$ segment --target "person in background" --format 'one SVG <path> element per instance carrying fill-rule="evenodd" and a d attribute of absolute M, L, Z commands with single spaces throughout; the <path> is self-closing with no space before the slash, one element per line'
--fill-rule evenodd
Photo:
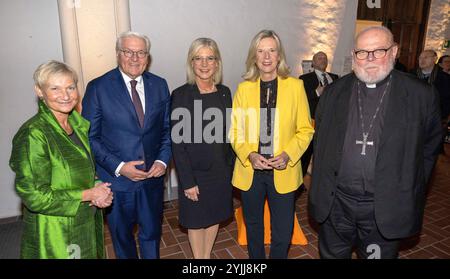
<path fill-rule="evenodd" d="M 366 28 L 357 35 L 352 56 L 354 73 L 348 74 L 326 88 L 317 109 L 312 184 L 309 193 L 309 212 L 319 225 L 319 251 L 321 258 L 352 258 L 352 248 L 356 246 L 358 256 L 362 258 L 397 258 L 400 239 L 415 235 L 420 232 L 424 211 L 426 187 L 435 164 L 441 139 L 439 107 L 437 95 L 433 93 L 432 87 L 410 75 L 393 69 L 398 48 L 389 29 L 379 26 Z"/>
<path fill-rule="evenodd" d="M 418 78 L 427 82 L 431 84 L 435 81 L 437 73 L 437 68 L 435 67 L 436 65 L 437 55 L 435 51 L 430 49 L 426 49 L 421 52 L 418 59 L 419 61 L 419 67 L 415 70 L 413 72 Z"/>
<path fill-rule="evenodd" d="M 317 105 L 325 87 L 329 85 L 333 82 L 338 79 L 338 75 L 325 71 L 328 65 L 328 61 L 327 56 L 324 52 L 320 51 L 313 55 L 312 60 L 312 64 L 314 71 L 300 76 L 299 79 L 303 80 L 304 85 L 308 100 L 309 107 L 310 109 L 311 117 L 314 118 L 315 113 Z"/>
<path fill-rule="evenodd" d="M 330 84 L 334 81 L 338 79 L 338 75 L 326 71 L 328 64 L 327 56 L 324 52 L 320 51 L 313 55 L 312 64 L 314 71 L 300 76 L 299 78 L 303 80 L 306 93 L 308 100 L 309 107 L 312 119 L 314 120 L 315 116 L 314 116 L 320 97 L 323 92 L 324 88 Z M 310 164 L 313 152 L 313 142 L 311 142 L 301 158 L 302 170 L 303 175 L 309 174 L 308 171 L 308 167 Z M 306 188 L 303 183 L 300 188 L 302 191 L 307 189 Z"/>
<path fill-rule="evenodd" d="M 441 69 L 439 65 L 435 64 L 437 59 L 437 55 L 435 51 L 428 49 L 421 52 L 419 59 L 419 67 L 416 71 L 417 77 L 422 80 L 432 85 L 436 88 L 439 98 L 441 115 L 442 133 L 442 139 L 443 139 L 440 151 L 443 155 L 445 153 L 444 144 L 444 140 L 447 135 L 448 131 L 448 124 L 450 113 L 450 76 Z"/>
<path fill-rule="evenodd" d="M 35 92 L 39 99 L 38 103 L 39 109 L 38 113 L 22 125 L 14 137 L 9 167 L 15 172 L 15 188 L 24 205 L 23 216 L 23 231 L 20 256 L 25 259 L 63 259 L 76 258 L 87 259 L 104 258 L 103 220 L 101 208 L 107 207 L 111 204 L 113 196 L 108 183 L 96 181 L 94 164 L 88 140 L 89 123 L 74 110 L 79 100 L 77 73 L 66 64 L 56 61 L 50 61 L 39 66 L 34 73 Z"/>
<path fill-rule="evenodd" d="M 438 63 L 439 67 L 443 70 L 442 71 L 448 74 L 450 74 L 450 55 L 444 55 L 439 58 Z"/>
<path fill-rule="evenodd" d="M 107 214 L 108 223 L 116 258 L 138 258 L 137 248 L 133 231 L 135 224 L 139 226 L 138 238 L 139 242 L 140 258 L 149 259 L 159 258 L 159 248 L 162 225 L 164 190 L 164 176 L 171 157 L 170 126 L 170 95 L 166 81 L 162 78 L 146 71 L 149 61 L 150 41 L 146 36 L 136 32 L 127 31 L 118 37 L 116 43 L 116 52 L 118 67 L 88 83 L 83 101 L 82 115 L 91 122 L 89 137 L 96 163 L 98 175 L 102 180 L 111 182 L 115 198 L 112 208 Z"/>
<path fill-rule="evenodd" d="M 438 66 L 439 66 L 441 71 L 450 75 L 450 55 L 444 55 L 439 58 L 438 62 Z M 450 116 L 448 112 L 447 115 L 447 119 L 445 119 L 445 110 L 442 114 L 443 118 L 442 117 L 442 122 L 444 137 L 444 142 L 449 143 L 450 143 L 449 129 L 450 123 Z M 449 109 L 450 111 L 450 103 L 446 105 L 448 110 Z M 443 148 L 441 149 L 442 153 L 445 153 L 445 149 Z"/>
<path fill-rule="evenodd" d="M 303 179 L 300 158 L 310 143 L 314 130 L 311 123 L 307 99 L 302 81 L 289 76 L 289 69 L 286 62 L 285 53 L 280 38 L 273 30 L 262 30 L 253 39 L 250 45 L 246 63 L 246 72 L 243 77 L 245 81 L 239 84 L 233 100 L 232 115 L 230 133 L 231 144 L 238 158 L 235 163 L 232 181 L 233 186 L 241 190 L 242 207 L 246 227 L 249 257 L 253 259 L 264 259 L 266 256 L 264 244 L 264 204 L 267 197 L 271 218 L 271 247 L 269 257 L 283 259 L 287 257 L 293 230 L 295 192 L 302 183 Z"/>
<path fill-rule="evenodd" d="M 179 212 L 179 224 L 188 230 L 189 242 L 195 259 L 209 259 L 219 228 L 219 223 L 231 218 L 233 213 L 231 176 L 234 157 L 230 144 L 226 140 L 227 133 L 226 128 L 227 116 L 226 109 L 231 109 L 232 103 L 231 94 L 229 88 L 221 84 L 222 78 L 222 61 L 219 49 L 215 41 L 209 38 L 198 38 L 191 43 L 187 58 L 187 83 L 174 90 L 172 94 L 172 148 L 175 165 L 179 180 L 178 192 Z M 184 113 L 185 111 L 189 112 L 190 118 L 188 138 L 175 132 L 176 126 L 185 123 L 186 119 L 180 119 L 179 113 Z M 208 121 L 204 120 L 200 123 L 194 123 L 194 114 L 204 115 L 208 111 L 215 111 L 220 114 Z M 194 139 L 196 125 L 201 125 L 202 140 L 198 142 Z M 219 118 L 214 134 L 208 134 L 205 129 L 216 122 Z"/>

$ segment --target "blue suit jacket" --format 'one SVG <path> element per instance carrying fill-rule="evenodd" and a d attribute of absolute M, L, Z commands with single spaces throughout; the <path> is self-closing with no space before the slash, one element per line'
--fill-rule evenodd
<path fill-rule="evenodd" d="M 148 72 L 142 74 L 144 83 L 145 95 L 145 111 L 144 128 L 140 127 L 133 104 L 120 71 L 116 68 L 93 80 L 87 85 L 86 92 L 82 103 L 83 107 L 82 114 L 91 124 L 89 136 L 92 151 L 96 162 L 97 174 L 102 181 L 111 182 L 113 191 L 134 191 L 140 186 L 145 184 L 162 184 L 164 177 L 153 178 L 138 182 L 134 182 L 124 176 L 116 177 L 115 170 L 122 161 L 126 162 L 138 160 L 144 160 L 146 165 L 141 168 L 148 170 L 155 160 L 161 160 L 168 165 L 171 155 L 170 126 L 170 95 L 166 80 Z"/>

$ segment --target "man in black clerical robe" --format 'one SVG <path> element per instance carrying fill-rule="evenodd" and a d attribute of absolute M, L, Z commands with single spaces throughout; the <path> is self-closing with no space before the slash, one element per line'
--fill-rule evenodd
<path fill-rule="evenodd" d="M 396 258 L 398 254 L 399 240 L 419 233 L 421 228 L 425 201 L 426 186 L 432 172 L 438 153 L 441 140 L 439 103 L 437 95 L 430 86 L 409 75 L 393 69 L 398 48 L 393 39 L 392 33 L 385 27 L 369 27 L 356 36 L 353 54 L 353 66 L 354 72 L 341 78 L 326 88 L 319 102 L 316 113 L 316 132 L 314 142 L 314 152 L 312 184 L 309 195 L 309 213 L 319 224 L 319 251 L 321 258 L 351 258 L 352 248 L 356 247 L 357 255 L 362 258 Z"/>

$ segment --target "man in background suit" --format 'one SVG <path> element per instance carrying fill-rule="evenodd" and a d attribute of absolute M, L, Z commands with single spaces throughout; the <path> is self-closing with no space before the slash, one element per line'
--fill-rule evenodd
<path fill-rule="evenodd" d="M 439 105 L 438 97 L 433 91 L 432 87 L 410 75 L 393 69 L 398 48 L 389 29 L 379 26 L 367 28 L 357 35 L 352 56 L 354 72 L 341 78 L 326 89 L 317 108 L 316 117 L 316 135 L 314 143 L 313 177 L 309 195 L 309 213 L 320 224 L 319 235 L 319 250 L 321 258 L 351 258 L 353 246 L 356 246 L 358 255 L 363 258 L 396 258 L 398 254 L 399 240 L 417 234 L 421 228 L 425 202 L 426 187 L 436 160 L 441 139 Z"/>
<path fill-rule="evenodd" d="M 437 57 L 437 53 L 433 50 L 427 49 L 423 50 L 419 56 L 419 68 L 415 70 L 414 74 L 416 74 L 418 78 L 434 86 L 438 92 L 441 109 L 441 117 L 442 131 L 443 141 L 440 150 L 442 154 L 445 154 L 444 144 L 444 140 L 447 135 L 448 131 L 448 125 L 450 113 L 450 76 L 441 69 L 436 63 Z"/>
<path fill-rule="evenodd" d="M 163 206 L 164 175 L 171 156 L 170 125 L 170 94 L 165 80 L 146 71 L 149 60 L 150 41 L 147 37 L 135 32 L 125 32 L 118 37 L 116 44 L 118 67 L 93 80 L 88 84 L 83 101 L 83 116 L 91 122 L 89 136 L 92 149 L 95 158 L 97 174 L 102 181 L 111 182 L 115 198 L 111 210 L 107 216 L 115 252 L 117 258 L 138 258 L 133 232 L 134 225 L 139 224 L 139 245 L 141 258 L 159 258 L 159 247 Z"/>
<path fill-rule="evenodd" d="M 310 110 L 311 118 L 314 119 L 316 107 L 319 101 L 321 95 L 325 87 L 330 84 L 334 81 L 338 79 L 338 75 L 326 71 L 328 64 L 327 55 L 321 51 L 314 54 L 312 60 L 312 64 L 314 71 L 300 76 L 299 78 L 304 81 L 304 85 L 308 100 Z M 301 158 L 302 172 L 304 175 L 307 174 L 308 167 L 313 153 L 313 143 L 312 140 L 307 149 Z M 302 185 L 300 189 L 305 190 L 304 185 Z"/>

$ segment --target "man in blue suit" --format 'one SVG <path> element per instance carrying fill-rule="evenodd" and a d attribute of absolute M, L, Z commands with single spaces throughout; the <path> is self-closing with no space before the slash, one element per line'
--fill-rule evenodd
<path fill-rule="evenodd" d="M 97 173 L 102 181 L 111 182 L 115 199 L 111 209 L 107 216 L 115 252 L 117 258 L 138 258 L 133 232 L 136 223 L 139 227 L 138 238 L 141 258 L 159 258 L 159 248 L 163 207 L 164 174 L 171 156 L 170 127 L 170 96 L 166 80 L 146 71 L 149 60 L 150 41 L 147 37 L 135 32 L 125 32 L 118 37 L 116 44 L 118 67 L 89 82 L 83 101 L 82 115 L 91 122 L 89 135 L 91 147 L 95 157 Z"/>

